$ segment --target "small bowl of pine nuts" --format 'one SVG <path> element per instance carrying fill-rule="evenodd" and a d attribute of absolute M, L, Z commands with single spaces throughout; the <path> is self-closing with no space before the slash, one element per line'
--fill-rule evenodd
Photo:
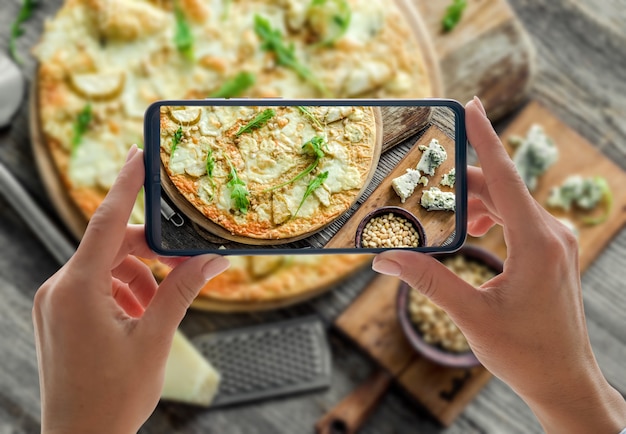
<path fill-rule="evenodd" d="M 402 282 L 398 292 L 397 304 L 399 320 L 405 335 L 414 349 L 427 358 L 444 366 L 462 368 L 469 368 L 480 363 L 471 350 L 467 341 L 460 330 L 449 317 L 445 311 L 431 301 L 419 291 Z M 458 252 L 433 256 L 469 284 L 476 287 L 481 285 L 503 271 L 503 262 L 493 254 L 477 246 L 465 245 Z"/>
<path fill-rule="evenodd" d="M 423 227 L 418 218 L 404 208 L 392 206 L 387 206 L 376 209 L 365 216 L 357 228 L 355 240 L 355 244 L 357 248 L 371 248 L 375 249 L 390 248 L 397 248 L 420 247 L 426 246 L 426 235 Z"/>

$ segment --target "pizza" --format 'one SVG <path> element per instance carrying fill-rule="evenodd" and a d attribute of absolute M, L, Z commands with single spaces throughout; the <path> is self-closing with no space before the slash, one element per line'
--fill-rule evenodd
<path fill-rule="evenodd" d="M 344 254 L 342 255 L 288 255 L 235 257 L 229 256 L 231 267 L 223 273 L 208 282 L 200 292 L 200 300 L 195 303 L 195 307 L 208 306 L 201 300 L 209 300 L 208 307 L 215 309 L 222 307 L 235 311 L 274 305 L 296 297 L 305 298 L 315 295 L 322 290 L 339 282 L 371 262 L 371 255 L 355 254 Z"/>
<path fill-rule="evenodd" d="M 268 240 L 294 239 L 314 232 L 344 213 L 356 200 L 378 161 L 376 115 L 380 111 L 371 107 L 339 106 L 212 106 L 208 107 L 192 106 L 177 107 L 160 106 L 160 154 L 165 172 L 179 193 L 205 217 L 229 233 L 241 237 Z"/>
<path fill-rule="evenodd" d="M 431 88 L 418 43 L 404 17 L 392 2 L 381 0 L 241 0 L 235 1 L 201 0 L 67 0 L 56 16 L 46 22 L 43 37 L 33 52 L 39 61 L 38 82 L 39 116 L 45 139 L 70 195 L 87 217 L 91 216 L 112 184 L 125 159 L 126 152 L 133 143 L 141 144 L 143 115 L 149 104 L 157 100 L 225 96 L 312 98 L 320 97 L 415 98 L 431 96 Z M 133 221 L 142 221 L 143 205 L 140 198 Z M 87 111 L 90 115 L 86 127 L 79 122 Z"/>
<path fill-rule="evenodd" d="M 43 138 L 63 184 L 72 200 L 87 219 L 91 217 L 111 186 L 124 163 L 127 152 L 133 143 L 143 145 L 143 116 L 147 107 L 156 100 L 215 97 L 358 98 L 420 98 L 434 96 L 418 41 L 405 14 L 392 1 L 380 0 L 66 0 L 56 15 L 46 21 L 40 42 L 33 51 L 38 63 L 36 82 L 37 116 Z M 142 223 L 145 216 L 143 198 L 140 194 L 131 217 L 133 223 Z"/>

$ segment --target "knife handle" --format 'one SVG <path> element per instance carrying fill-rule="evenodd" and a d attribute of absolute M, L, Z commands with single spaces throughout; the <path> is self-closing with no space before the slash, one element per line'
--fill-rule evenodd
<path fill-rule="evenodd" d="M 32 231 L 39 239 L 56 260 L 62 265 L 74 254 L 75 248 L 45 214 L 38 205 L 4 165 L 0 163 L 0 191 L 18 214 Z"/>
<path fill-rule="evenodd" d="M 386 371 L 380 369 L 373 374 L 362 384 L 328 412 L 317 422 L 315 426 L 317 434 L 355 434 L 376 407 L 378 403 L 388 389 L 393 377 Z"/>

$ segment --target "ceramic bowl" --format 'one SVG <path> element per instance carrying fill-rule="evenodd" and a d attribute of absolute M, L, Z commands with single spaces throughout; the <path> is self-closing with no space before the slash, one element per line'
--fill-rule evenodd
<path fill-rule="evenodd" d="M 362 242 L 363 232 L 368 222 L 373 218 L 383 216 L 391 213 L 397 216 L 402 217 L 409 221 L 417 231 L 419 238 L 418 243 L 418 247 L 423 247 L 427 245 L 427 241 L 424 228 L 418 218 L 406 209 L 394 206 L 385 206 L 374 210 L 369 213 L 362 219 L 357 228 L 355 239 L 355 245 L 358 249 L 362 247 Z"/>
<path fill-rule="evenodd" d="M 419 353 L 425 357 L 441 365 L 458 368 L 468 368 L 481 364 L 471 351 L 456 353 L 445 349 L 440 346 L 425 342 L 421 333 L 411 319 L 409 311 L 409 299 L 411 288 L 406 283 L 402 282 L 399 289 L 397 299 L 397 306 L 398 316 L 402 330 L 413 348 Z M 471 260 L 485 265 L 497 274 L 501 273 L 503 269 L 503 262 L 498 258 L 487 250 L 471 245 L 465 245 L 458 251 L 454 253 L 432 255 L 437 259 L 441 261 L 447 258 L 453 257 L 461 255 Z"/>

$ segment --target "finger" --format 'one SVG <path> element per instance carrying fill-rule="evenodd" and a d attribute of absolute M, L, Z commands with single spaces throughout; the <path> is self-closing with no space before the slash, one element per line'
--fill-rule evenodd
<path fill-rule="evenodd" d="M 190 257 L 178 257 L 162 256 L 158 256 L 158 260 L 164 264 L 168 265 L 169 267 L 174 268 L 186 261 Z"/>
<path fill-rule="evenodd" d="M 132 256 L 128 256 L 116 267 L 111 271 L 114 277 L 126 283 L 137 299 L 144 308 L 149 304 L 157 289 L 157 284 L 151 271 L 146 265 L 137 258 Z"/>
<path fill-rule="evenodd" d="M 485 235 L 495 224 L 493 220 L 487 216 L 484 216 L 480 218 L 468 223 L 468 232 L 470 236 L 477 237 L 481 237 Z"/>
<path fill-rule="evenodd" d="M 479 99 L 472 100 L 466 105 L 466 123 L 468 138 L 477 153 L 482 169 L 485 184 L 483 188 L 487 190 L 505 225 L 511 225 L 515 228 L 525 227 L 527 222 L 535 220 L 538 216 L 534 200 L 517 172 L 513 162 L 508 155 L 495 131 L 481 109 Z M 523 231 L 513 231 L 513 235 L 524 236 Z"/>
<path fill-rule="evenodd" d="M 174 268 L 188 258 L 186 257 L 182 257 L 160 256 L 151 250 L 147 243 L 145 236 L 145 230 L 144 225 L 132 225 L 128 224 L 126 230 L 126 234 L 124 238 L 123 244 L 118 253 L 114 261 L 115 265 L 119 264 L 126 256 L 131 255 L 150 260 L 156 260 L 172 268 Z"/>
<path fill-rule="evenodd" d="M 104 264 L 108 267 L 112 266 L 125 236 L 126 226 L 139 191 L 144 181 L 144 173 L 143 152 L 134 145 L 129 152 L 127 161 L 103 202 L 98 208 L 89 223 L 82 241 L 75 256 L 77 261 L 82 261 L 87 268 L 92 264 Z"/>
<path fill-rule="evenodd" d="M 478 199 L 473 198 L 468 201 L 468 224 L 478 220 L 488 217 L 492 221 L 497 224 L 501 224 L 500 218 L 489 209 L 482 201 Z"/>
<path fill-rule="evenodd" d="M 476 289 L 464 281 L 431 256 L 411 251 L 391 250 L 378 255 L 374 260 L 372 268 L 382 274 L 395 275 L 412 287 L 418 290 L 447 312 L 454 318 L 462 315 L 462 310 L 471 311 L 476 299 Z"/>
<path fill-rule="evenodd" d="M 148 246 L 145 237 L 144 225 L 128 224 L 125 230 L 125 234 L 122 245 L 116 255 L 114 262 L 114 264 L 118 264 L 129 255 L 136 256 L 146 259 L 154 259 L 158 256 Z"/>
<path fill-rule="evenodd" d="M 227 269 L 230 263 L 225 257 L 214 255 L 202 255 L 188 259 L 171 271 L 158 288 L 142 319 L 142 327 L 146 327 L 148 331 L 159 333 L 161 328 L 164 332 L 173 332 L 181 321 L 191 303 L 208 280 Z"/>
<path fill-rule="evenodd" d="M 135 318 L 141 317 L 144 312 L 144 308 L 143 308 L 126 283 L 113 278 L 112 295 L 118 306 L 128 315 Z"/>

